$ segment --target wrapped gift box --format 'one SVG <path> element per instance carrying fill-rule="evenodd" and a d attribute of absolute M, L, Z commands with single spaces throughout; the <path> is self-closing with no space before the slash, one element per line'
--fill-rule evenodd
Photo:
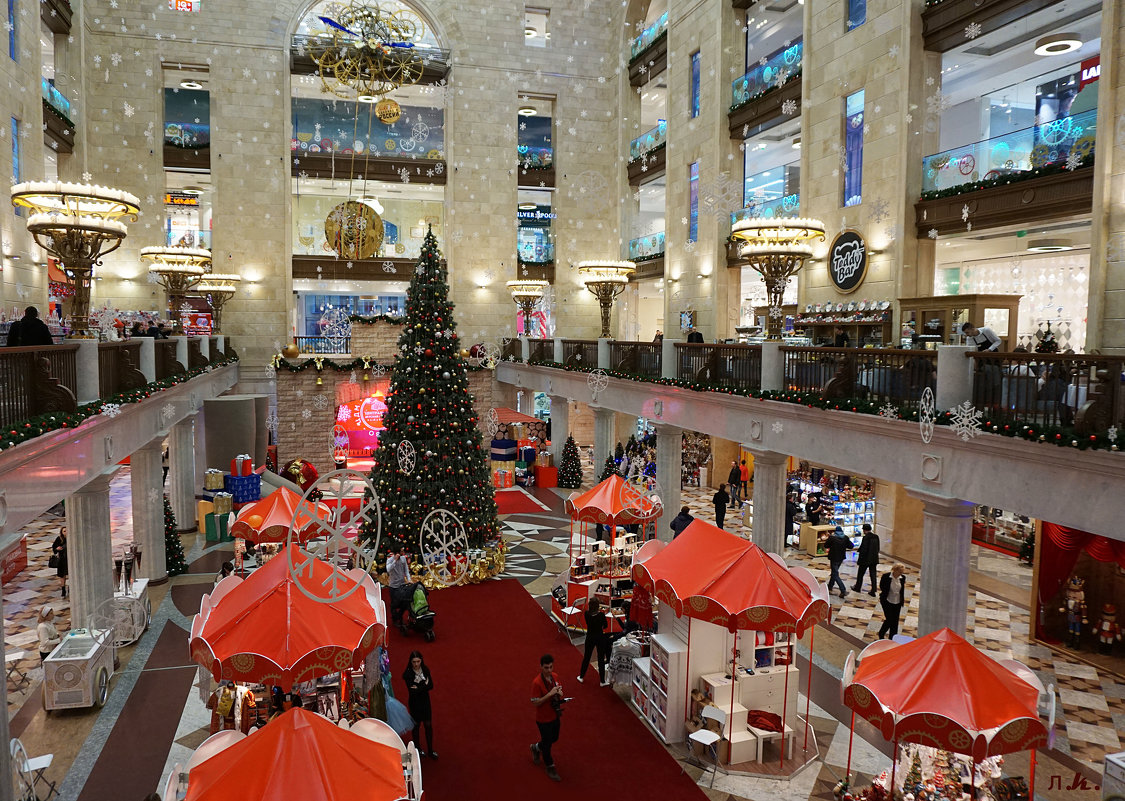
<path fill-rule="evenodd" d="M 222 490 L 224 486 L 223 475 L 222 471 L 217 469 L 208 469 L 205 474 L 203 490 Z"/>
<path fill-rule="evenodd" d="M 529 447 L 532 448 L 536 447 L 536 440 L 528 438 L 529 439 L 523 439 L 517 440 L 517 447 L 522 448 L 520 449 Z"/>
<path fill-rule="evenodd" d="M 254 471 L 253 460 L 251 456 L 247 454 L 243 454 L 238 456 L 231 460 L 231 475 L 236 476 L 243 477 L 251 475 Z"/>
<path fill-rule="evenodd" d="M 536 457 L 536 450 L 532 447 L 525 447 L 518 450 L 517 459 L 519 461 L 527 462 L 529 464 L 534 464 Z"/>
<path fill-rule="evenodd" d="M 557 487 L 557 468 L 548 466 L 537 465 L 534 471 L 536 479 L 537 485 L 541 487 Z"/>
<path fill-rule="evenodd" d="M 261 496 L 261 475 L 252 473 L 246 476 L 224 475 L 224 490 L 233 496 L 233 504 L 240 504 L 259 500 Z"/>
<path fill-rule="evenodd" d="M 542 451 L 537 453 L 535 462 L 537 466 L 546 467 L 553 467 L 553 454 L 548 451 Z"/>
<path fill-rule="evenodd" d="M 232 512 L 233 508 L 233 497 L 230 493 L 220 492 L 215 494 L 213 499 L 214 511 L 217 514 L 228 514 Z"/>
<path fill-rule="evenodd" d="M 205 517 L 205 523 L 206 541 L 211 542 L 215 542 L 230 541 L 234 539 L 229 532 L 229 516 L 225 514 L 208 513 Z"/>
<path fill-rule="evenodd" d="M 200 530 L 204 530 L 206 516 L 214 511 L 212 502 L 209 500 L 201 500 L 197 502 L 197 528 Z"/>
<path fill-rule="evenodd" d="M 508 436 L 516 440 L 525 439 L 527 436 L 527 426 L 523 423 L 511 423 L 508 427 Z"/>
<path fill-rule="evenodd" d="M 490 447 L 492 460 L 497 461 L 506 461 L 510 460 L 514 461 L 516 457 L 517 445 L 514 440 L 500 439 L 492 441 Z"/>
<path fill-rule="evenodd" d="M 511 470 L 493 470 L 493 484 L 495 488 L 508 488 L 513 486 L 514 482 L 514 472 Z"/>
<path fill-rule="evenodd" d="M 504 460 L 498 461 L 494 460 L 492 463 L 492 468 L 494 471 L 499 470 L 505 470 L 510 472 L 514 472 L 516 465 L 515 460 Z"/>

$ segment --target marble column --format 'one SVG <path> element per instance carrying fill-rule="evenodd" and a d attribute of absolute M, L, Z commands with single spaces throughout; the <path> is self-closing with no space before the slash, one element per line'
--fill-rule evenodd
<path fill-rule="evenodd" d="M 753 457 L 753 512 L 752 541 L 765 551 L 781 555 L 785 554 L 785 509 L 787 456 L 776 452 L 751 450 Z"/>
<path fill-rule="evenodd" d="M 569 417 L 569 400 L 566 396 L 550 395 L 551 451 L 556 469 L 561 467 L 565 444 L 570 432 Z"/>
<path fill-rule="evenodd" d="M 100 604 L 112 597 L 114 592 L 113 577 L 109 487 L 114 470 L 101 475 L 89 482 L 66 499 L 66 522 L 68 529 L 68 581 L 71 609 L 71 629 L 88 626 L 90 616 Z"/>
<path fill-rule="evenodd" d="M 594 411 L 595 417 L 594 446 L 594 471 L 595 479 L 601 475 L 606 459 L 614 455 L 616 441 L 615 436 L 616 413 L 610 409 L 591 407 Z"/>
<path fill-rule="evenodd" d="M 179 532 L 190 532 L 196 530 L 195 475 L 195 416 L 194 413 L 172 426 L 169 437 L 170 443 L 170 469 L 168 477 L 168 487 L 170 501 Z"/>
<path fill-rule="evenodd" d="M 907 488 L 907 493 L 923 502 L 923 547 L 919 593 L 918 635 L 923 636 L 946 626 L 961 636 L 965 634 L 968 608 L 971 532 L 974 505 L 966 501 L 915 488 Z"/>
<path fill-rule="evenodd" d="M 167 580 L 164 531 L 162 477 L 162 438 L 156 438 L 130 455 L 133 534 L 134 542 L 142 549 L 138 577 L 148 578 L 152 584 L 159 584 Z"/>
<path fill-rule="evenodd" d="M 682 463 L 683 448 L 682 443 L 683 429 L 676 426 L 657 423 L 655 427 L 657 440 L 656 449 L 657 479 L 662 493 L 663 513 L 656 523 L 656 537 L 666 542 L 671 541 L 673 533 L 669 527 L 672 520 L 679 512 L 682 504 L 681 491 Z"/>

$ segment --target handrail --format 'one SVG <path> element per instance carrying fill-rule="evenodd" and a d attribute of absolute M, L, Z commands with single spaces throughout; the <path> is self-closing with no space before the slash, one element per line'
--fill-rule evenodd
<path fill-rule="evenodd" d="M 41 77 L 41 92 L 43 100 L 57 112 L 67 121 L 73 124 L 74 117 L 71 104 L 61 92 L 45 77 Z"/>
<path fill-rule="evenodd" d="M 773 88 L 779 88 L 800 72 L 803 58 L 803 40 L 798 41 L 770 56 L 765 58 L 739 78 L 732 82 L 731 95 L 733 107 L 745 104 Z"/>
<path fill-rule="evenodd" d="M 663 34 L 667 31 L 668 21 L 669 16 L 668 12 L 664 12 L 652 25 L 645 29 L 631 42 L 630 51 L 630 60 L 634 59 L 650 46 Z"/>
<path fill-rule="evenodd" d="M 630 240 L 627 249 L 627 255 L 630 260 L 639 261 L 661 257 L 665 252 L 665 231 L 660 231 Z"/>
<path fill-rule="evenodd" d="M 598 367 L 598 340 L 564 339 L 563 344 L 563 352 L 564 364 L 575 364 L 590 367 Z"/>
<path fill-rule="evenodd" d="M 667 121 L 660 121 L 655 127 L 635 138 L 630 143 L 630 161 L 634 161 L 655 150 L 666 143 Z"/>
<path fill-rule="evenodd" d="M 59 345 L 10 347 L 0 348 L 0 425 L 6 426 L 14 422 L 26 419 L 43 411 L 41 394 L 37 389 L 37 361 L 44 357 L 49 363 L 48 375 L 58 381 L 58 385 L 75 394 L 77 387 L 77 360 L 78 344 L 67 343 Z"/>

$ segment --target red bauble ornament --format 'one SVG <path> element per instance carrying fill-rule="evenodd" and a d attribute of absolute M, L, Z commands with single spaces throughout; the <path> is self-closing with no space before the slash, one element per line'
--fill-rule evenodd
<path fill-rule="evenodd" d="M 432 349 L 427 348 L 425 351 L 425 355 L 428 357 L 432 357 L 433 353 Z"/>

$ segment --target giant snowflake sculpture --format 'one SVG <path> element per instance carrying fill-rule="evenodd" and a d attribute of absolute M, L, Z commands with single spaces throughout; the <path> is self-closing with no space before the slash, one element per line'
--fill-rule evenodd
<path fill-rule="evenodd" d="M 981 430 L 982 411 L 976 409 L 967 399 L 964 403 L 950 410 L 951 420 L 950 424 L 955 434 L 965 441 L 975 437 Z"/>

